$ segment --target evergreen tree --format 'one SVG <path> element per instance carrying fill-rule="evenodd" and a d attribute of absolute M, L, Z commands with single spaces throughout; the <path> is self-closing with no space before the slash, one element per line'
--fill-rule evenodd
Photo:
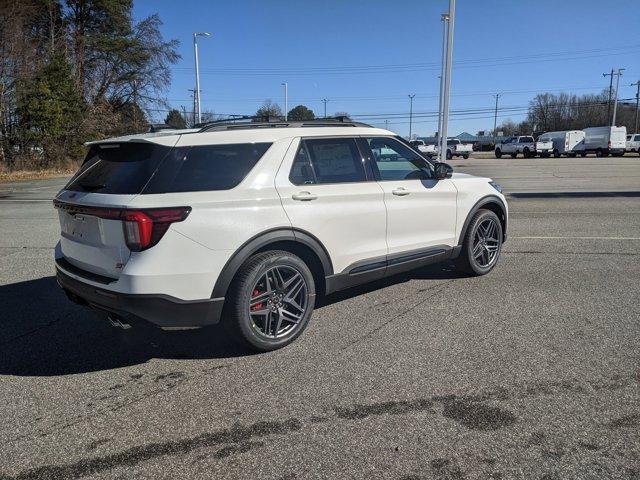
<path fill-rule="evenodd" d="M 165 124 L 178 129 L 182 129 L 186 128 L 186 123 L 184 118 L 177 109 L 171 109 L 167 115 L 165 119 Z"/>
<path fill-rule="evenodd" d="M 288 120 L 293 121 L 301 121 L 312 120 L 316 118 L 314 112 L 307 107 L 303 105 L 298 105 L 289 111 L 287 116 Z"/>

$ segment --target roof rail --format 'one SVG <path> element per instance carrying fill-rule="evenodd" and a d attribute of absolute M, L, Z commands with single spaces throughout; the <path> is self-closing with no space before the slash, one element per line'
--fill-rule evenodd
<path fill-rule="evenodd" d="M 329 117 L 310 120 L 298 121 L 287 121 L 280 117 L 276 117 L 269 115 L 263 116 L 237 116 L 226 119 L 213 121 L 195 126 L 200 128 L 199 133 L 209 131 L 241 129 L 270 128 L 289 128 L 312 127 L 336 127 L 340 126 L 349 127 L 371 127 L 371 125 L 359 122 L 355 122 L 344 116 Z"/>

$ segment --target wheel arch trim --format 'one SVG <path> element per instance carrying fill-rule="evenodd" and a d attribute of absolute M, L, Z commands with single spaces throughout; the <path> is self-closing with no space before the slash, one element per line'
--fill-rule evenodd
<path fill-rule="evenodd" d="M 221 271 L 217 279 L 210 298 L 220 298 L 225 296 L 230 285 L 233 279 L 240 268 L 252 255 L 270 244 L 285 241 L 290 241 L 298 243 L 311 249 L 319 259 L 323 269 L 325 277 L 333 274 L 333 268 L 330 256 L 322 243 L 312 234 L 303 230 L 290 227 L 280 227 L 264 231 L 255 235 L 242 244 L 231 256 Z"/>
<path fill-rule="evenodd" d="M 489 195 L 478 200 L 470 210 L 465 220 L 459 237 L 458 244 L 459 246 L 463 245 L 465 236 L 473 215 L 484 206 L 490 203 L 497 204 L 501 209 L 503 218 L 501 219 L 503 224 L 503 242 L 506 241 L 507 235 L 507 224 L 508 220 L 506 207 L 502 199 L 495 195 Z"/>

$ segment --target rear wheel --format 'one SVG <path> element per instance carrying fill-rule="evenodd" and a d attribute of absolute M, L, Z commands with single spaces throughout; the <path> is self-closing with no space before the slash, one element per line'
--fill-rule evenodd
<path fill-rule="evenodd" d="M 313 310 L 315 299 L 315 286 L 313 276 L 307 265 L 298 257 L 290 252 L 273 250 L 255 255 L 244 264 L 235 277 L 227 298 L 229 302 L 225 307 L 224 323 L 232 337 L 244 346 L 260 351 L 269 351 L 283 347 L 296 339 L 306 328 Z"/>
<path fill-rule="evenodd" d="M 515 159 L 517 156 L 517 152 L 512 153 L 510 154 L 511 158 Z"/>
<path fill-rule="evenodd" d="M 502 155 L 502 152 L 498 147 L 495 151 L 495 157 L 499 159 Z"/>
<path fill-rule="evenodd" d="M 599 148 L 596 151 L 596 157 L 603 157 L 603 150 Z"/>
<path fill-rule="evenodd" d="M 583 158 L 587 156 L 587 152 L 581 152 L 580 154 Z"/>
<path fill-rule="evenodd" d="M 524 158 L 530 158 L 532 156 L 531 151 L 527 148 L 526 147 L 523 151 L 523 154 Z"/>
<path fill-rule="evenodd" d="M 558 149 L 554 149 L 553 152 L 554 159 L 555 158 L 560 158 L 561 155 Z"/>
<path fill-rule="evenodd" d="M 499 219 L 495 213 L 489 210 L 482 209 L 474 214 L 467 230 L 458 262 L 459 267 L 464 271 L 472 275 L 484 275 L 488 273 L 493 269 L 497 262 L 500 254 L 503 236 L 502 226 Z"/>
<path fill-rule="evenodd" d="M 447 150 L 446 154 L 446 158 L 447 160 L 451 160 L 452 158 L 452 154 L 451 150 Z"/>
<path fill-rule="evenodd" d="M 467 159 L 469 158 L 469 154 L 463 154 L 463 159 Z"/>

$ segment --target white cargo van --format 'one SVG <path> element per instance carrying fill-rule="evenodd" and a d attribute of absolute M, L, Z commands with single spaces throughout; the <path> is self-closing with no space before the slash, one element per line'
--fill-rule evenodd
<path fill-rule="evenodd" d="M 552 154 L 557 158 L 564 154 L 565 156 L 575 157 L 582 146 L 585 136 L 585 132 L 581 130 L 572 130 L 568 131 L 564 131 L 546 132 L 539 137 L 539 141 L 545 139 L 551 140 L 553 144 L 552 149 Z"/>
<path fill-rule="evenodd" d="M 585 137 L 582 147 L 577 148 L 579 152 L 583 157 L 588 153 L 595 153 L 597 157 L 607 156 L 610 154 L 619 155 L 624 153 L 626 146 L 626 127 L 604 126 L 606 127 L 592 127 L 584 129 Z"/>

